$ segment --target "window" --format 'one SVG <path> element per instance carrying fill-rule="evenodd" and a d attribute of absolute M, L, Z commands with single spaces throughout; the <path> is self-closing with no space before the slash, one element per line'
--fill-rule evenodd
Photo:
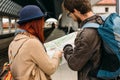
<path fill-rule="evenodd" d="M 109 8 L 107 6 L 105 9 L 105 12 L 108 12 L 109 10 Z"/>

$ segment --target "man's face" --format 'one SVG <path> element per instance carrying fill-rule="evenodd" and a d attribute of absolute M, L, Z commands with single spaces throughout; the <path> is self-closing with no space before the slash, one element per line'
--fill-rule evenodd
<path fill-rule="evenodd" d="M 67 16 L 72 18 L 73 20 L 79 22 L 77 23 L 81 23 L 81 20 L 79 16 L 74 13 L 76 12 L 71 13 L 73 12 L 69 12 L 68 11 Z"/>

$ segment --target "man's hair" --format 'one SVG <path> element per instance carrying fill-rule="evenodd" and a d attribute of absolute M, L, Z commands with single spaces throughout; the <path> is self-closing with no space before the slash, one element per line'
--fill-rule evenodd
<path fill-rule="evenodd" d="M 74 9 L 78 10 L 78 12 L 79 10 L 81 14 L 84 14 L 90 11 L 92 11 L 91 5 L 89 1 L 90 0 L 64 0 L 63 4 L 64 8 L 71 12 L 74 12 Z"/>

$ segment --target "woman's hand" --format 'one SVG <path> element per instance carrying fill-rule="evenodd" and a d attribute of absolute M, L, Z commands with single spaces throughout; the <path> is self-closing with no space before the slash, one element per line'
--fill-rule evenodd
<path fill-rule="evenodd" d="M 60 59 L 62 57 L 63 51 L 58 51 L 54 54 L 57 55 Z"/>

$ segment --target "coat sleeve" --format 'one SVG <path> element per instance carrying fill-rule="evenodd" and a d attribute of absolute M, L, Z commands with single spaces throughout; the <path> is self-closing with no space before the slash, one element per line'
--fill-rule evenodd
<path fill-rule="evenodd" d="M 60 59 L 59 58 L 57 55 L 54 55 L 52 59 L 49 57 L 45 51 L 44 47 L 43 46 L 40 41 L 33 39 L 29 40 L 29 42 L 31 44 L 27 45 L 30 47 L 30 51 L 29 51 L 31 55 L 32 60 L 42 71 L 48 75 L 49 75 L 53 74 L 56 70 L 59 64 Z"/>
<path fill-rule="evenodd" d="M 87 32 L 87 33 L 86 35 L 86 31 L 82 32 L 80 35 L 78 34 L 75 40 L 75 46 L 73 50 L 73 47 L 67 46 L 65 47 L 64 51 L 64 55 L 68 63 L 69 67 L 73 70 L 77 71 L 82 69 L 90 59 L 95 51 L 93 47 L 91 47 L 92 45 L 92 43 L 94 43 L 95 36 L 92 35 L 92 32 Z"/>

